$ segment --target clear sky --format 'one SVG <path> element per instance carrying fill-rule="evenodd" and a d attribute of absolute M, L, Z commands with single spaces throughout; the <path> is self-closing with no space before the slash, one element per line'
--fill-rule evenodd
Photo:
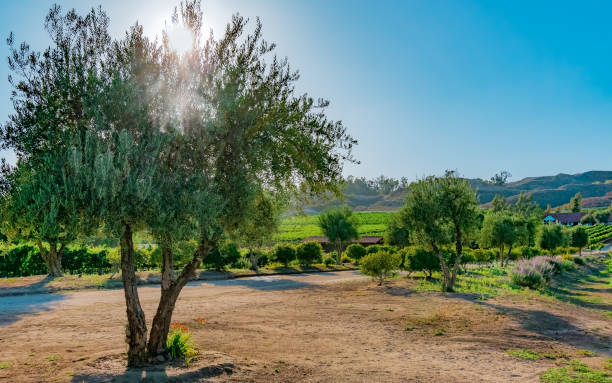
<path fill-rule="evenodd" d="M 302 73 L 298 90 L 331 100 L 328 116 L 343 121 L 360 143 L 354 153 L 362 164 L 346 166 L 345 174 L 370 177 L 381 174 L 412 179 L 457 168 L 464 176 L 486 178 L 503 169 L 510 171 L 515 179 L 530 176 L 612 169 L 612 155 L 607 154 L 612 140 L 612 30 L 609 19 L 612 3 L 591 1 L 587 3 L 548 1 L 421 1 L 227 0 L 203 1 L 207 26 L 219 33 L 233 13 L 262 18 L 265 38 L 278 44 L 277 54 L 288 57 L 291 64 Z M 59 2 L 64 7 L 83 11 L 100 3 L 110 16 L 112 33 L 116 36 L 138 20 L 150 35 L 158 34 L 176 2 L 167 0 L 117 1 L 74 0 Z M 52 1 L 20 0 L 0 3 L 0 56 L 8 55 L 4 39 L 13 30 L 18 41 L 26 40 L 34 47 L 43 48 L 48 42 L 42 22 Z M 5 59 L 0 68 L 0 117 L 3 122 L 11 111 Z"/>

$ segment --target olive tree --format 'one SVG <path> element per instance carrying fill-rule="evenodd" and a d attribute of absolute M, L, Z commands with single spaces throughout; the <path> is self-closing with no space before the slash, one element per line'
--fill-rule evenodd
<path fill-rule="evenodd" d="M 464 241 L 478 228 L 478 206 L 476 193 L 465 179 L 460 178 L 454 171 L 447 171 L 443 177 L 429 176 L 412 184 L 408 195 L 400 212 L 402 219 L 413 231 L 416 242 L 433 250 L 439 260 L 443 276 L 442 291 L 453 291 L 463 252 Z M 457 255 L 451 268 L 442 255 L 442 246 L 453 244 Z"/>
<path fill-rule="evenodd" d="M 571 245 L 579 248 L 579 255 L 582 255 L 582 249 L 588 244 L 589 236 L 587 231 L 583 226 L 578 226 L 572 230 L 571 235 Z"/>
<path fill-rule="evenodd" d="M 504 247 L 508 247 L 508 259 L 513 246 L 516 242 L 518 238 L 516 225 L 512 216 L 507 213 L 491 213 L 486 215 L 483 224 L 480 235 L 480 244 L 485 247 L 495 247 L 499 249 L 499 256 L 501 265 L 503 268 L 505 261 Z"/>
<path fill-rule="evenodd" d="M 71 177 L 79 180 L 90 194 L 83 201 L 83 209 L 121 239 L 122 271 L 127 309 L 128 366 L 135 366 L 165 354 L 166 340 L 173 310 L 180 292 L 213 248 L 217 248 L 223 235 L 237 233 L 249 220 L 249 214 L 261 191 L 272 196 L 305 190 L 312 194 L 337 189 L 343 162 L 352 160 L 351 149 L 355 143 L 341 123 L 328 120 L 324 114 L 327 101 L 316 102 L 306 95 L 296 95 L 294 89 L 299 74 L 290 70 L 287 60 L 280 60 L 271 54 L 275 46 L 262 39 L 262 27 L 258 20 L 252 33 L 246 35 L 247 20 L 235 15 L 221 39 L 210 38 L 202 40 L 203 21 L 198 2 L 188 2 L 175 11 L 172 21 L 189 27 L 193 38 L 192 50 L 182 55 L 175 52 L 166 35 L 159 46 L 144 36 L 140 27 L 133 27 L 123 40 L 113 43 L 99 73 L 89 81 L 96 84 L 96 103 L 92 105 L 90 129 L 82 140 L 73 140 Z M 132 232 L 140 228 L 150 229 L 162 247 L 162 293 L 149 336 L 135 281 Z M 172 241 L 193 237 L 199 243 L 191 259 L 175 277 L 172 272 Z"/>
<path fill-rule="evenodd" d="M 59 6 L 53 6 L 46 17 L 44 26 L 54 44 L 41 52 L 33 51 L 27 43 L 17 44 L 12 32 L 8 38 L 9 52 L 8 63 L 13 111 L 7 123 L 0 128 L 2 148 L 14 151 L 18 159 L 17 167 L 7 178 L 9 185 L 2 197 L 3 230 L 15 239 L 31 240 L 36 243 L 51 276 L 61 275 L 61 256 L 66 245 L 78 235 L 77 230 L 89 228 L 88 224 L 79 225 L 82 221 L 75 203 L 79 191 L 72 189 L 65 183 L 68 149 L 74 140 L 79 138 L 87 128 L 87 105 L 90 101 L 90 95 L 96 95 L 89 77 L 100 69 L 99 65 L 110 44 L 110 38 L 107 32 L 108 18 L 100 9 L 93 9 L 84 16 L 79 15 L 73 10 L 63 14 Z"/>
<path fill-rule="evenodd" d="M 329 209 L 321 213 L 318 218 L 318 224 L 331 243 L 335 244 L 337 251 L 337 264 L 341 265 L 341 256 L 344 244 L 358 237 L 357 227 L 357 223 L 352 214 L 352 210 L 346 206 L 342 206 Z"/>

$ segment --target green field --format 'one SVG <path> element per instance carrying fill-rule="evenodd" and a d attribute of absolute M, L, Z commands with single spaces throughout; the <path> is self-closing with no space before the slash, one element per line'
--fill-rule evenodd
<path fill-rule="evenodd" d="M 313 236 L 323 235 L 318 225 L 318 215 L 310 216 L 296 216 L 284 219 L 280 225 L 278 234 L 274 237 L 274 241 L 281 242 L 298 242 L 306 237 Z M 392 213 L 386 212 L 362 212 L 354 214 L 359 224 L 358 231 L 360 235 L 383 235 L 385 231 L 387 223 L 390 218 Z"/>

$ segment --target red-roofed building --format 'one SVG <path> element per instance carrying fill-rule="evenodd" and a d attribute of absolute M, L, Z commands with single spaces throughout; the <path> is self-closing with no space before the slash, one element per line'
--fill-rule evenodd
<path fill-rule="evenodd" d="M 553 213 L 546 215 L 543 219 L 544 223 L 555 223 L 564 225 L 568 226 L 572 226 L 576 225 L 580 223 L 582 218 L 587 214 L 583 212 L 574 212 L 572 213 Z"/>

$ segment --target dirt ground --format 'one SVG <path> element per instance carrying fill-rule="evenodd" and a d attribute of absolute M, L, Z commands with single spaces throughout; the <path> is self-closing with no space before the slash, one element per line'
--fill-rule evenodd
<path fill-rule="evenodd" d="M 177 305 L 173 319 L 189 326 L 201 352 L 187 367 L 179 361 L 145 369 L 126 369 L 124 340 L 125 312 L 122 290 L 83 291 L 66 294 L 43 294 L 0 298 L 0 367 L 0 381 L 15 382 L 334 382 L 537 382 L 543 372 L 570 359 L 578 359 L 595 366 L 612 356 L 612 291 L 606 280 L 594 278 L 566 288 L 568 296 L 583 297 L 581 306 L 527 293 L 502 295 L 484 300 L 475 294 L 445 294 L 417 289 L 419 280 L 395 279 L 381 288 L 351 270 L 331 273 L 262 277 L 223 281 L 193 282 L 185 288 Z M 157 286 L 140 287 L 141 300 L 150 322 L 159 294 Z M 537 360 L 521 359 L 508 354 L 508 349 L 529 349 L 550 357 Z M 198 326 L 197 317 L 206 318 L 206 324 Z"/>

